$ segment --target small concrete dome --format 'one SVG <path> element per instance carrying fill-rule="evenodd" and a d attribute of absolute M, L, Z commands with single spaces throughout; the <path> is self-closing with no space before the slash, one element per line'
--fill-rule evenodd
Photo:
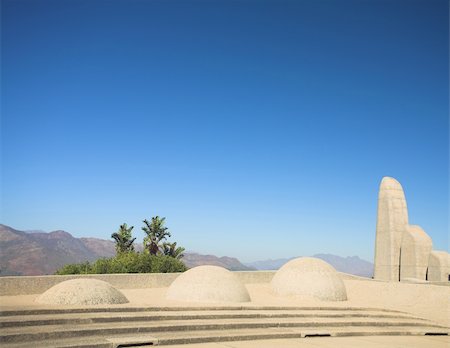
<path fill-rule="evenodd" d="M 130 302 L 122 293 L 107 282 L 95 279 L 90 279 L 82 278 L 80 279 L 74 279 L 61 282 L 52 287 L 39 296 L 35 301 L 42 304 L 67 305 L 88 305 L 111 304 L 120 304 Z"/>
<path fill-rule="evenodd" d="M 185 272 L 176 278 L 170 286 L 166 294 L 167 299 L 180 301 L 193 302 L 246 302 L 250 301 L 250 297 L 246 288 L 240 281 L 235 274 L 222 267 L 214 266 L 197 266 Z"/>
<path fill-rule="evenodd" d="M 276 273 L 272 280 L 271 285 L 272 289 L 276 294 L 284 296 L 311 296 L 326 301 L 342 301 L 347 300 L 346 289 L 344 283 L 335 269 L 331 265 L 320 259 L 308 257 L 302 257 L 290 261 L 281 267 Z"/>

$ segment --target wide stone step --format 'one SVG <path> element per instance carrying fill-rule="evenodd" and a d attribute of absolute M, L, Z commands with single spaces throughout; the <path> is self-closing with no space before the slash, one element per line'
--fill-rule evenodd
<path fill-rule="evenodd" d="M 386 309 L 336 306 L 330 307 L 229 306 L 202 307 L 119 307 L 60 308 L 41 308 L 4 311 L 0 313 L 0 342 L 2 347 L 57 347 L 102 348 L 161 345 L 210 342 L 283 338 L 296 338 L 321 335 L 342 336 L 365 335 L 424 335 L 428 333 L 448 334 L 449 329 L 403 312 Z"/>
<path fill-rule="evenodd" d="M 330 328 L 357 327 L 407 327 L 412 328 L 425 326 L 440 329 L 448 329 L 422 320 L 408 319 L 385 318 L 381 320 L 377 318 L 365 318 L 361 319 L 353 318 L 288 318 L 224 319 L 220 318 L 203 320 L 199 319 L 189 320 L 145 321 L 110 323 L 95 323 L 75 325 L 51 325 L 20 327 L 3 328 L 0 338 L 0 342 L 4 343 L 25 342 L 35 342 L 41 340 L 49 340 L 87 337 L 101 335 L 105 336 L 148 333 L 154 334 L 164 332 L 189 332 L 213 330 L 258 329 L 285 328 L 319 328 L 326 327 Z"/>
<path fill-rule="evenodd" d="M 6 309 L 4 307 L 0 313 L 0 317 L 23 315 L 44 315 L 80 313 L 96 313 L 151 312 L 169 312 L 202 311 L 200 312 L 209 311 L 300 311 L 355 311 L 362 312 L 373 311 L 391 313 L 407 314 L 407 313 L 395 310 L 379 308 L 363 307 L 324 306 L 286 307 L 288 306 L 203 306 L 193 307 L 195 306 L 183 307 L 127 307 L 118 305 L 113 307 L 101 307 L 97 306 L 93 307 L 55 308 L 37 308 L 31 309 L 27 308 L 19 309 Z"/>
<path fill-rule="evenodd" d="M 286 311 L 266 311 L 248 310 L 246 311 L 204 311 L 162 312 L 150 313 L 146 312 L 104 313 L 83 313 L 79 314 L 71 313 L 67 314 L 39 315 L 12 316 L 0 317 L 0 328 L 8 328 L 28 326 L 51 325 L 75 325 L 96 323 L 149 321 L 184 320 L 215 319 L 249 319 L 288 318 L 350 318 L 407 319 L 424 320 L 422 319 L 408 315 L 378 311 L 331 311 L 327 310 L 317 311 L 306 311 L 302 310 Z"/>
<path fill-rule="evenodd" d="M 168 333 L 161 333 L 157 334 L 155 344 L 162 345 L 168 345 L 198 343 L 215 342 L 236 341 L 270 339 L 297 338 L 306 338 L 330 336 L 335 337 L 358 336 L 369 336 L 374 335 L 378 336 L 399 335 L 425 335 L 431 333 L 436 334 L 449 335 L 448 329 L 438 329 L 426 326 L 414 328 L 408 326 L 388 327 L 346 327 L 340 328 L 324 326 L 322 327 L 294 328 L 272 328 L 263 330 L 253 329 L 218 331 L 204 331 L 190 332 L 183 334 L 178 332 L 174 334 Z M 121 341 L 117 337 L 114 341 L 116 344 Z M 118 347 L 117 344 L 112 347 Z"/>
<path fill-rule="evenodd" d="M 157 345 L 167 346 L 179 344 L 254 340 L 271 339 L 282 339 L 291 338 L 306 339 L 314 337 L 330 336 L 335 337 L 358 336 L 383 336 L 440 334 L 445 335 L 449 334 L 448 329 L 440 329 L 433 327 L 421 326 L 423 327 L 350 327 L 340 328 L 323 326 L 318 328 L 282 328 L 258 329 L 239 329 L 196 331 L 162 332 L 152 334 L 138 333 L 131 335 L 112 335 L 94 336 L 87 338 L 80 337 L 61 340 L 46 340 L 38 342 L 33 342 L 33 348 L 91 348 L 146 347 Z M 24 347 L 23 343 L 4 343 L 1 348 L 13 348 Z"/>

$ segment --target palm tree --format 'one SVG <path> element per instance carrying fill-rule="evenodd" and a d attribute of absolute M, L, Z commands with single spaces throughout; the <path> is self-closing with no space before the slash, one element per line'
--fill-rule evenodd
<path fill-rule="evenodd" d="M 133 244 L 136 238 L 132 238 L 132 231 L 134 227 L 135 226 L 128 227 L 126 223 L 125 223 L 121 225 L 120 224 L 119 230 L 111 235 L 111 239 L 112 238 L 115 240 L 116 244 L 115 246 L 117 254 L 119 254 L 129 252 L 134 252 L 134 246 Z"/>
<path fill-rule="evenodd" d="M 181 247 L 177 247 L 177 243 L 175 242 L 173 243 L 163 243 L 163 251 L 164 255 L 167 255 L 175 258 L 176 259 L 180 259 L 184 257 L 184 254 L 185 248 Z"/>
<path fill-rule="evenodd" d="M 159 218 L 159 216 L 151 217 L 151 223 L 147 220 L 143 221 L 145 225 L 142 229 L 147 235 L 144 239 L 144 250 L 146 250 L 152 255 L 156 255 L 161 253 L 162 249 L 161 242 L 171 235 L 167 227 L 164 226 L 165 218 Z"/>

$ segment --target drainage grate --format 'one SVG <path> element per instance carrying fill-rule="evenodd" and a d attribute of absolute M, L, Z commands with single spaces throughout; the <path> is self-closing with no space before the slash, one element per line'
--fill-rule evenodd
<path fill-rule="evenodd" d="M 329 334 L 325 334 L 325 333 L 323 334 L 307 334 L 304 336 L 305 338 L 310 337 L 331 337 L 331 335 Z"/>
<path fill-rule="evenodd" d="M 140 348 L 148 347 L 152 347 L 158 344 L 158 339 L 152 336 L 142 335 L 143 336 L 120 337 L 115 337 L 106 339 L 111 343 L 111 348 L 123 348 L 142 347 Z"/>

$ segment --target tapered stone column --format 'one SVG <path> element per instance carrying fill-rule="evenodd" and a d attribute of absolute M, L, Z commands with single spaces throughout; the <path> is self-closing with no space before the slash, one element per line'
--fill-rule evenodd
<path fill-rule="evenodd" d="M 412 278 L 422 280 L 426 280 L 426 273 L 427 271 L 430 253 L 432 249 L 432 240 L 421 227 L 413 225 L 408 225 L 403 235 L 401 247 L 400 270 L 400 279 L 403 280 L 408 278 Z"/>
<path fill-rule="evenodd" d="M 408 223 L 408 216 L 406 200 L 404 194 L 401 184 L 393 178 L 389 177 L 384 177 L 381 182 L 379 191 L 376 233 L 375 254 L 374 279 L 389 281 L 399 281 L 399 274 L 400 252 L 402 237 Z"/>

